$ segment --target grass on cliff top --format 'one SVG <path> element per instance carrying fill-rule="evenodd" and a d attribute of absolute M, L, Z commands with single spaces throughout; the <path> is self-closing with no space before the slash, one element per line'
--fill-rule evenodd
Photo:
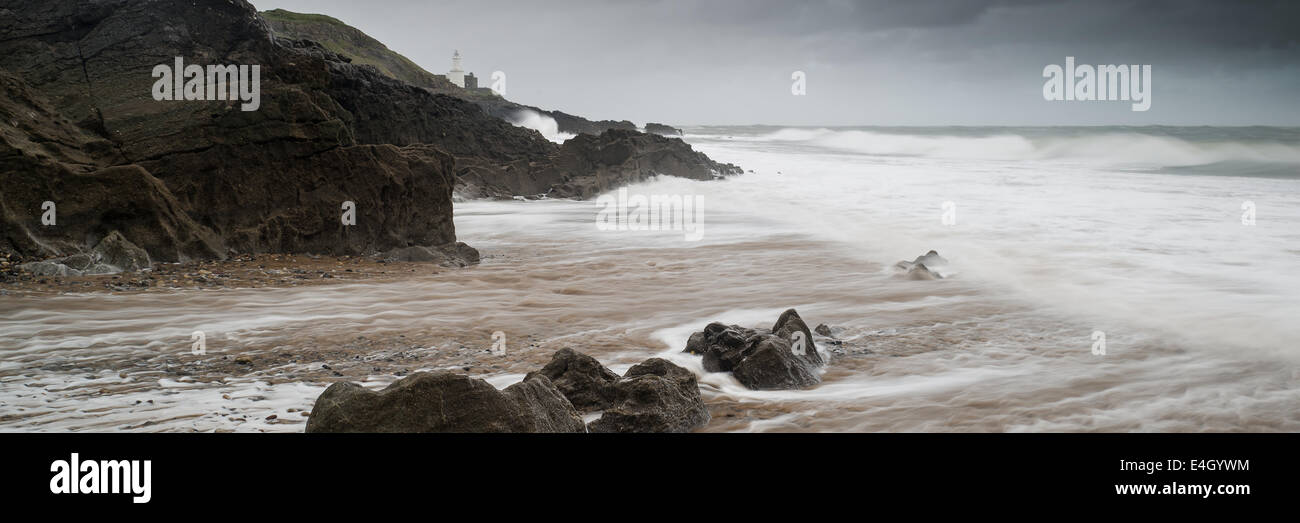
<path fill-rule="evenodd" d="M 404 56 L 388 48 L 382 43 L 357 29 L 327 15 L 297 13 L 279 9 L 260 12 L 260 15 L 271 24 L 274 32 L 287 37 L 315 41 L 331 51 L 351 58 L 353 63 L 374 66 L 385 75 L 419 86 L 443 92 L 458 88 L 446 80 L 438 78 Z"/>
<path fill-rule="evenodd" d="M 275 9 L 267 11 L 263 11 L 258 14 L 269 20 L 314 23 L 325 23 L 340 26 L 349 27 L 339 20 L 329 16 L 320 14 L 300 13 L 293 12 L 281 9 Z"/>

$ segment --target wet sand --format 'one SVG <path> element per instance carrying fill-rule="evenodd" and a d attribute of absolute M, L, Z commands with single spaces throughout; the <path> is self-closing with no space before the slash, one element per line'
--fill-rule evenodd
<path fill-rule="evenodd" d="M 722 241 L 682 242 L 680 233 L 592 235 L 590 202 L 473 202 L 460 205 L 458 228 L 463 239 L 484 253 L 481 265 L 460 269 L 327 258 L 258 259 L 160 269 L 149 287 L 115 290 L 114 283 L 140 276 L 88 278 L 80 286 L 54 283 L 6 284 L 0 302 L 0 431 L 301 431 L 314 400 L 330 383 L 347 380 L 378 388 L 418 370 L 449 370 L 466 373 L 503 388 L 544 365 L 554 351 L 567 346 L 588 353 L 618 373 L 649 357 L 665 357 L 696 372 L 713 420 L 703 431 L 1288 431 L 1300 429 L 1297 395 L 1300 373 L 1294 364 L 1191 350 L 1157 335 L 1115 334 L 1107 357 L 1089 352 L 1092 324 L 998 295 L 974 278 L 914 282 L 835 244 L 778 232 L 745 241 L 714 233 Z M 712 321 L 770 327 L 782 310 L 794 306 L 809 324 L 828 323 L 836 336 L 815 338 L 830 360 L 821 386 L 801 391 L 749 391 L 725 373 L 705 373 L 698 357 L 680 354 L 688 335 Z M 506 355 L 492 355 L 492 333 L 506 334 Z M 205 354 L 193 354 L 192 332 L 205 332 Z M 725 216 L 714 216 L 711 232 L 729 227 Z"/>

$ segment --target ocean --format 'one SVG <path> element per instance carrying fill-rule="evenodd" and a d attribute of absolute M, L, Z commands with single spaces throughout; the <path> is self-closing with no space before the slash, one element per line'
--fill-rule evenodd
<path fill-rule="evenodd" d="M 502 388 L 545 363 L 556 349 L 573 346 L 620 372 L 649 357 L 665 357 L 696 372 L 713 418 L 707 431 L 1300 431 L 1300 142 L 1300 129 L 1120 127 L 1054 128 L 796 128 L 686 127 L 685 140 L 717 161 L 736 163 L 748 172 L 713 182 L 660 176 L 630 186 L 629 195 L 691 198 L 700 203 L 697 239 L 678 230 L 625 230 L 598 227 L 595 200 L 459 201 L 455 218 L 458 238 L 484 253 L 480 266 L 403 280 L 275 289 L 180 290 L 116 295 L 9 296 L 0 301 L 0 399 L 5 403 L 0 430 L 302 431 L 302 420 L 263 421 L 268 415 L 307 408 L 330 381 L 293 378 L 316 363 L 310 359 L 236 376 L 206 372 L 197 364 L 181 379 L 169 370 L 188 348 L 190 331 L 205 328 L 212 357 L 271 352 L 304 353 L 353 339 L 408 340 L 412 353 L 488 351 L 495 332 L 506 333 L 507 354 L 467 371 Z M 828 361 L 821 385 L 808 390 L 750 391 L 726 374 L 704 372 L 698 357 L 681 354 L 688 336 L 713 321 L 768 328 L 786 308 L 795 308 L 810 325 L 827 324 L 834 336 L 815 340 Z M 941 280 L 909 280 L 892 266 L 934 250 L 948 260 Z M 392 381 L 396 365 L 377 357 L 364 386 L 378 388 Z"/>

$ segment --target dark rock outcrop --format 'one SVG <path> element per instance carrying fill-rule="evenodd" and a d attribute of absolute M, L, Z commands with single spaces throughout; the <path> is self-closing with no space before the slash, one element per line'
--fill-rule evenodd
<path fill-rule="evenodd" d="M 675 137 L 683 136 L 684 134 L 682 130 L 665 124 L 655 123 L 647 123 L 644 129 L 646 133 Z"/>
<path fill-rule="evenodd" d="M 609 130 L 625 130 L 634 131 L 638 129 L 633 122 L 625 120 L 621 121 L 607 120 L 594 121 L 557 110 L 547 110 L 532 106 L 516 103 L 501 98 L 491 99 L 474 98 L 473 101 L 483 109 L 486 113 L 507 121 L 513 121 L 521 111 L 531 111 L 543 116 L 552 118 L 556 122 L 557 130 L 562 133 L 599 135 Z"/>
<path fill-rule="evenodd" d="M 621 380 L 616 383 L 617 399 L 613 406 L 605 410 L 600 418 L 588 424 L 589 432 L 688 432 L 709 422 L 710 416 L 701 398 L 696 377 L 688 370 L 659 358 L 651 358 L 629 369 Z"/>
<path fill-rule="evenodd" d="M 317 398 L 306 427 L 306 432 L 585 432 L 583 422 L 570 403 L 545 376 L 534 376 L 500 391 L 485 381 L 447 372 L 422 372 L 400 379 L 377 393 L 354 383 L 334 383 Z"/>
<path fill-rule="evenodd" d="M 709 423 L 710 416 L 701 398 L 696 377 L 688 370 L 659 358 L 651 358 L 633 367 L 621 377 L 606 368 L 590 356 L 565 348 L 555 353 L 549 363 L 540 371 L 529 373 L 527 377 L 542 376 L 550 378 L 577 409 L 584 412 L 603 411 L 601 416 L 587 425 L 590 432 L 688 432 Z"/>
<path fill-rule="evenodd" d="M 388 48 L 382 43 L 359 30 L 329 16 L 318 14 L 295 13 L 280 8 L 259 13 L 278 37 L 284 37 L 337 56 L 334 60 L 374 66 L 385 75 L 421 87 L 440 92 L 451 92 L 462 89 L 442 76 L 433 74 L 423 69 L 406 57 Z"/>
<path fill-rule="evenodd" d="M 388 139 L 366 142 L 367 132 L 344 103 L 357 101 L 332 88 L 352 77 L 343 69 L 364 67 L 329 61 L 329 54 L 279 44 L 252 6 L 241 0 L 177 2 L 108 0 L 49 3 L 4 1 L 0 55 L 0 121 L 0 163 L 12 188 L 0 196 L 1 248 L 35 259 L 84 253 L 114 229 L 157 261 L 220 258 L 239 252 L 296 252 L 362 254 L 415 245 L 443 245 L 455 242 L 450 196 L 455 182 L 452 157 L 432 146 Z M 171 65 L 177 56 L 192 65 L 257 64 L 260 68 L 260 108 L 242 112 L 239 100 L 156 101 L 151 97 L 154 65 Z M 58 225 L 41 225 L 39 207 L 46 200 L 58 205 Z M 350 201 L 356 206 L 356 226 L 343 225 L 341 205 Z M 407 111 L 418 102 L 398 92 L 388 104 Z M 410 121 L 396 120 L 393 134 L 416 134 Z"/>
<path fill-rule="evenodd" d="M 549 196 L 585 198 L 631 183 L 642 181 L 656 175 L 669 175 L 699 180 L 712 180 L 743 172 L 734 165 L 717 163 L 679 139 L 641 133 L 634 131 L 611 130 L 598 135 L 580 135 L 563 143 L 553 170 L 558 172 L 550 177 L 561 180 L 552 190 Z"/>
<path fill-rule="evenodd" d="M 87 253 L 112 230 L 159 262 L 220 258 L 239 253 L 288 252 L 363 255 L 421 246 L 436 250 L 456 244 L 451 195 L 493 197 L 525 195 L 585 196 L 656 173 L 705 179 L 739 170 L 716 164 L 684 143 L 627 131 L 562 147 L 486 112 L 480 104 L 404 82 L 308 39 L 278 36 L 245 0 L 196 0 L 178 3 L 125 0 L 38 2 L 0 0 L 0 137 L 0 168 L 7 184 L 0 198 L 0 250 L 29 261 Z M 178 56 L 188 65 L 259 65 L 260 102 L 256 111 L 243 111 L 241 100 L 153 100 L 154 65 L 172 65 Z M 41 224 L 42 204 L 47 201 L 57 204 L 57 225 Z M 344 202 L 355 205 L 355 226 L 340 221 Z"/>
<path fill-rule="evenodd" d="M 702 356 L 705 370 L 711 372 L 731 372 L 740 383 L 751 389 L 761 390 L 805 388 L 820 383 L 819 369 L 824 363 L 816 348 L 811 332 L 795 310 L 791 308 L 782 314 L 770 330 L 752 329 L 714 322 L 710 324 L 702 331 L 691 335 L 684 352 Z"/>
<path fill-rule="evenodd" d="M 512 128 L 520 113 L 529 112 L 553 119 L 560 133 L 599 136 L 609 131 L 626 131 L 639 136 L 636 125 L 629 121 L 594 121 L 564 112 L 520 104 L 477 90 L 459 88 L 410 64 L 408 60 L 343 22 L 328 17 L 275 10 L 264 14 L 277 34 L 279 43 L 330 62 L 377 65 L 378 67 L 338 67 L 329 94 L 356 116 L 351 126 L 358 131 L 357 139 L 364 143 L 434 143 L 457 158 L 458 194 L 463 197 L 507 197 L 520 196 L 582 197 L 655 174 L 671 175 L 705 179 L 700 173 L 715 171 L 722 175 L 738 174 L 740 169 L 716 164 L 681 141 L 665 146 L 663 142 L 648 140 L 627 143 L 631 156 L 643 157 L 656 165 L 611 176 L 609 172 L 574 159 L 588 158 L 591 141 L 574 148 L 555 146 L 530 129 Z M 400 79 L 438 96 L 416 104 L 386 104 L 393 96 L 391 84 L 376 77 Z M 436 121 L 432 127 L 422 124 L 430 113 L 464 116 L 455 128 Z M 680 137 L 680 130 L 658 124 L 649 124 L 646 132 Z M 679 165 L 658 160 L 666 147 L 683 161 Z M 410 98 L 410 93 L 403 93 L 398 99 Z M 312 40 L 328 41 L 328 47 Z M 394 120 L 405 124 L 393 126 Z"/>

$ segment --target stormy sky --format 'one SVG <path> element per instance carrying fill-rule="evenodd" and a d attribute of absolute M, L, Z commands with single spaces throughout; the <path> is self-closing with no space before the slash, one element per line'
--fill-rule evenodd
<path fill-rule="evenodd" d="M 261 10 L 277 8 L 330 15 L 358 28 L 434 73 L 446 73 L 453 48 L 461 50 L 466 68 L 487 83 L 492 71 L 505 71 L 508 99 L 594 118 L 677 124 L 877 125 L 1300 125 L 1300 1 L 980 0 L 590 0 L 250 0 Z M 1080 64 L 1152 65 L 1151 109 L 1135 113 L 1128 103 L 1045 101 L 1043 70 L 1049 64 L 1064 65 L 1066 55 Z M 791 94 L 793 71 L 806 73 L 806 96 Z"/>

